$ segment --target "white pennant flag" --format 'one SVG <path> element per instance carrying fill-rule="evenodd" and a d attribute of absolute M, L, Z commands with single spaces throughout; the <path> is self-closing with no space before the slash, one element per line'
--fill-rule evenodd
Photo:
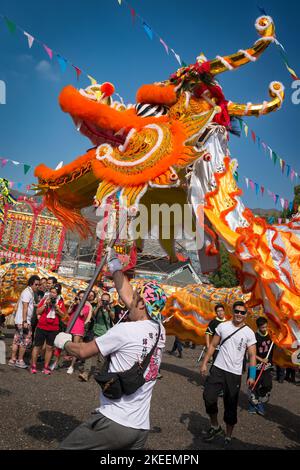
<path fill-rule="evenodd" d="M 280 198 L 280 202 L 283 209 L 284 208 L 284 204 L 285 204 L 284 198 Z"/>
<path fill-rule="evenodd" d="M 34 37 L 32 36 L 28 33 L 24 31 L 24 35 L 27 36 L 29 48 L 31 48 L 33 44 L 34 40 Z"/>
<path fill-rule="evenodd" d="M 246 178 L 245 176 L 245 180 L 247 188 L 248 189 L 249 182 L 249 178 Z"/>
<path fill-rule="evenodd" d="M 172 48 L 171 50 L 173 53 L 175 57 L 180 65 L 181 67 L 182 64 L 180 56 L 177 54 L 176 53 Z"/>
<path fill-rule="evenodd" d="M 17 161 L 13 161 L 11 162 L 15 165 L 19 165 L 21 163 Z"/>

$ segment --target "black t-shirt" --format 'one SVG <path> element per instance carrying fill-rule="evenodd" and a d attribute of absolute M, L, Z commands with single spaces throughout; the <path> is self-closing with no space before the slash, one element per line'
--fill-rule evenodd
<path fill-rule="evenodd" d="M 118 323 L 125 313 L 127 312 L 128 315 L 128 308 L 127 310 L 126 306 L 122 306 L 119 304 L 118 304 L 114 306 L 114 310 L 115 314 L 114 322 L 115 324 Z M 127 315 L 123 318 L 122 322 L 127 321 Z"/>
<path fill-rule="evenodd" d="M 216 318 L 212 320 L 211 320 L 206 330 L 206 334 L 211 335 L 209 336 L 213 336 L 215 335 L 215 331 L 216 329 L 220 324 L 221 323 L 225 321 L 225 319 L 223 320 L 221 320 L 217 318 Z"/>
<path fill-rule="evenodd" d="M 272 343 L 272 341 L 268 333 L 265 337 L 258 332 L 255 333 L 255 334 L 257 342 L 256 345 L 256 355 L 262 358 L 266 358 L 267 355 Z M 273 350 L 272 350 L 268 358 L 268 362 L 272 363 L 272 360 Z"/>

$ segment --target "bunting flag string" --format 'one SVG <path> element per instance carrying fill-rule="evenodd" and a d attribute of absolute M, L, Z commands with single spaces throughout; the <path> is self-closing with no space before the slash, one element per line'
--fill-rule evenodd
<path fill-rule="evenodd" d="M 98 82 L 97 80 L 87 73 L 81 68 L 75 65 L 70 61 L 41 41 L 35 36 L 27 32 L 22 28 L 4 15 L 0 14 L 0 18 L 4 21 L 8 29 L 11 34 L 15 34 L 17 30 L 21 32 L 24 36 L 25 35 L 28 41 L 28 46 L 30 50 L 35 42 L 36 43 L 39 44 L 46 53 L 49 59 L 51 60 L 55 57 L 63 74 L 66 70 L 68 65 L 72 67 L 75 71 L 76 75 L 76 79 L 79 80 L 80 76 L 83 75 L 87 77 L 90 81 L 92 85 Z"/>
<path fill-rule="evenodd" d="M 293 202 L 289 202 L 288 199 L 276 194 L 268 189 L 267 188 L 267 193 L 272 199 L 276 207 L 279 201 L 282 208 L 283 209 L 291 209 L 293 206 Z M 245 183 L 248 190 L 249 188 L 253 191 L 255 191 L 255 192 L 258 197 L 260 193 L 262 198 L 263 197 L 265 193 L 265 187 L 245 176 L 242 176 L 242 179 Z M 240 177 L 239 173 L 235 170 L 234 177 L 237 182 L 240 182 Z"/>
<path fill-rule="evenodd" d="M 164 47 L 166 53 L 169 55 L 169 51 L 171 51 L 175 59 L 179 64 L 181 67 L 185 65 L 180 56 L 176 51 L 166 44 L 166 43 L 160 36 L 149 24 L 127 1 L 128 0 L 117 0 L 119 6 L 125 5 L 129 10 L 134 23 L 136 18 L 137 19 L 139 20 L 145 32 L 151 41 L 152 39 L 153 41 L 154 36 L 158 39 L 159 43 Z"/>
<path fill-rule="evenodd" d="M 249 134 L 249 129 L 251 134 L 253 143 L 257 145 L 260 151 L 262 147 L 265 154 L 269 153 L 270 160 L 274 163 L 275 167 L 278 160 L 280 167 L 280 172 L 290 178 L 292 184 L 295 177 L 300 179 L 300 172 L 295 171 L 290 164 L 287 163 L 284 159 L 280 158 L 276 152 L 268 145 L 244 122 L 242 118 L 237 118 L 241 127 L 241 131 L 244 131 L 245 137 L 247 138 Z"/>
<path fill-rule="evenodd" d="M 274 42 L 280 54 L 285 66 L 287 69 L 293 80 L 299 80 L 299 78 L 297 74 L 290 66 L 288 57 L 284 47 L 283 46 L 278 40 L 279 39 L 275 39 Z M 259 10 L 262 14 L 267 15 L 266 10 L 262 7 L 258 6 L 258 7 Z"/>
<path fill-rule="evenodd" d="M 23 190 L 22 191 L 26 190 L 26 192 L 27 192 L 34 189 L 32 189 L 32 184 L 28 184 L 26 183 L 13 181 L 9 180 L 8 184 L 10 189 L 14 189 L 19 191 Z"/>
<path fill-rule="evenodd" d="M 27 163 L 17 161 L 2 157 L 0 157 L 0 162 L 1 168 L 5 167 L 9 161 L 12 165 L 17 166 L 21 165 L 23 166 L 24 174 L 25 175 L 27 174 L 32 167 L 33 166 Z"/>

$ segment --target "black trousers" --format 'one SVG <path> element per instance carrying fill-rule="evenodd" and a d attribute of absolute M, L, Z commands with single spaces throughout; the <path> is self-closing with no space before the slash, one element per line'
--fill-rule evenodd
<path fill-rule="evenodd" d="M 267 370 L 263 372 L 254 390 L 255 395 L 258 397 L 265 397 L 267 393 L 270 393 L 272 389 L 272 380 L 271 369 L 267 369 Z M 256 373 L 256 380 L 260 372 L 259 369 Z"/>
<path fill-rule="evenodd" d="M 213 415 L 218 413 L 218 405 L 217 405 L 219 393 L 223 390 L 224 411 L 224 423 L 234 426 L 237 422 L 237 410 L 239 394 L 241 382 L 241 375 L 237 375 L 223 370 L 213 365 L 207 378 L 205 385 L 203 396 L 205 403 L 206 411 L 208 415 Z"/>

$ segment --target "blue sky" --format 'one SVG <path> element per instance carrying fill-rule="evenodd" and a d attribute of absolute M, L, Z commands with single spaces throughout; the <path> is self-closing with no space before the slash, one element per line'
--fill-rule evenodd
<path fill-rule="evenodd" d="M 156 37 L 151 41 L 145 33 L 138 19 L 133 26 L 130 12 L 125 5 L 119 6 L 117 0 L 62 0 L 40 1 L 0 0 L 0 14 L 4 15 L 100 82 L 112 81 L 120 95 L 128 102 L 134 102 L 137 88 L 142 84 L 164 79 L 177 69 L 178 65 L 172 54 L 167 55 Z M 6 105 L 0 105 L 0 157 L 28 163 L 33 167 L 42 162 L 54 168 L 61 159 L 66 163 L 85 152 L 91 143 L 76 131 L 70 117 L 61 111 L 58 104 L 58 96 L 62 87 L 68 84 L 84 88 L 90 84 L 85 75 L 77 83 L 75 71 L 69 66 L 63 75 L 55 58 L 51 62 L 41 46 L 36 43 L 29 49 L 26 37 L 19 32 L 14 35 L 8 32 L 5 23 L 0 18 L 0 79 L 6 82 Z M 254 26 L 255 19 L 260 15 L 256 4 L 263 6 L 269 15 L 274 18 L 278 38 L 285 47 L 292 67 L 300 74 L 298 45 L 300 37 L 300 6 L 298 2 L 257 0 L 251 1 L 225 1 L 203 2 L 192 0 L 131 0 L 130 4 L 160 36 L 187 63 L 193 63 L 201 51 L 209 58 L 234 52 L 248 47 L 258 38 Z M 246 119 L 247 124 L 282 158 L 300 174 L 300 165 L 298 149 L 300 106 L 291 103 L 292 81 L 275 46 L 271 46 L 258 61 L 237 71 L 224 73 L 219 78 L 227 99 L 240 102 L 261 102 L 268 97 L 268 84 L 274 80 L 280 80 L 286 87 L 286 100 L 281 110 L 266 117 Z M 230 145 L 232 156 L 238 159 L 240 177 L 245 176 L 285 198 L 292 200 L 293 190 L 291 180 L 281 174 L 279 164 L 274 165 L 268 156 L 253 143 L 250 136 L 238 139 L 232 135 Z M 244 202 L 250 207 L 275 208 L 272 198 L 257 196 L 241 181 L 240 185 L 244 191 Z M 11 180 L 28 184 L 35 182 L 32 169 L 25 177 L 22 168 L 8 164 L 0 172 Z"/>

